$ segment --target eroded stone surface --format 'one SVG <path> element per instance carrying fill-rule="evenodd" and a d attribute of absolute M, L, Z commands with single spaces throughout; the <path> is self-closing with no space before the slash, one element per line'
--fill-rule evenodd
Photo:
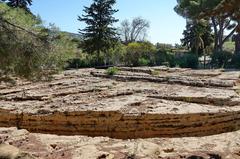
<path fill-rule="evenodd" d="M 67 71 L 54 77 L 53 81 L 47 82 L 30 83 L 26 81 L 19 81 L 15 87 L 3 87 L 0 91 L 0 126 L 5 127 L 16 127 L 26 129 L 32 132 L 56 134 L 61 135 L 76 135 L 105 136 L 124 139 L 135 138 L 170 137 L 190 137 L 211 135 L 240 130 L 240 101 L 239 94 L 234 90 L 238 83 L 240 72 L 236 71 L 206 70 L 173 69 L 158 67 L 152 68 L 120 68 L 121 70 L 117 75 L 113 76 L 106 75 L 105 70 L 85 69 L 79 70 Z M 151 73 L 158 70 L 158 73 Z"/>
<path fill-rule="evenodd" d="M 146 139 L 124 140 L 111 139 L 106 137 L 97 137 L 93 138 L 84 136 L 62 136 L 38 134 L 29 133 L 27 130 L 18 130 L 15 128 L 0 128 L 0 143 L 2 142 L 13 145 L 14 147 L 18 147 L 21 151 L 32 155 L 34 158 L 51 159 L 55 158 L 60 159 L 96 159 L 100 158 L 113 159 L 123 159 L 133 157 L 137 159 L 153 159 L 157 158 L 164 159 L 191 159 L 191 157 L 198 156 L 207 159 L 212 155 L 212 159 L 218 159 L 219 156 L 222 159 L 239 159 L 240 157 L 239 139 L 240 133 L 239 131 L 217 135 L 197 138 L 196 137 L 186 138 L 158 138 Z"/>
<path fill-rule="evenodd" d="M 26 153 L 21 152 L 19 149 L 13 146 L 6 144 L 0 144 L 0 158 L 3 159 L 33 159 L 35 158 L 30 155 Z"/>

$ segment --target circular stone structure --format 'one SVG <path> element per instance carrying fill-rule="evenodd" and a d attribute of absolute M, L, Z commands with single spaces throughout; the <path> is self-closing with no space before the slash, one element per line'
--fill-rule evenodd
<path fill-rule="evenodd" d="M 236 71 L 206 70 L 172 69 L 161 67 L 155 67 L 153 68 L 119 68 L 120 71 L 115 76 L 108 76 L 105 70 L 86 69 L 67 71 L 61 74 L 54 76 L 52 82 L 41 82 L 33 83 L 26 81 L 17 81 L 16 85 L 11 87 L 3 83 L 0 86 L 0 127 L 16 127 L 20 129 L 26 129 L 31 132 L 62 135 L 73 135 L 104 136 L 121 139 L 149 138 L 160 137 L 195 137 L 212 135 L 240 130 L 240 100 L 238 92 L 238 84 L 240 72 Z"/>

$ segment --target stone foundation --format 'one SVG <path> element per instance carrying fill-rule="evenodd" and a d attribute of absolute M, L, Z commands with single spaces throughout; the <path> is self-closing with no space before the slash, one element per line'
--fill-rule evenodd
<path fill-rule="evenodd" d="M 167 137 L 193 137 L 206 136 L 240 130 L 240 99 L 238 94 L 235 90 L 238 83 L 240 71 L 230 72 L 214 71 L 205 72 L 189 70 L 175 70 L 175 72 L 158 68 L 153 68 L 160 71 L 161 76 L 148 74 L 148 70 L 126 68 L 114 76 L 107 76 L 104 70 L 99 70 L 89 69 L 74 71 L 67 71 L 62 74 L 54 76 L 54 80 L 50 82 L 42 82 L 34 83 L 19 81 L 15 87 L 1 87 L 0 94 L 0 127 L 16 127 L 20 129 L 26 129 L 31 132 L 49 134 L 68 135 L 104 136 L 113 138 L 126 139 L 144 138 Z M 184 82 L 171 82 L 171 76 L 178 80 L 185 79 Z M 158 79 L 168 79 L 168 82 L 155 81 Z M 200 85 L 195 83 L 200 81 L 206 81 Z M 118 78 L 125 78 L 119 82 Z"/>

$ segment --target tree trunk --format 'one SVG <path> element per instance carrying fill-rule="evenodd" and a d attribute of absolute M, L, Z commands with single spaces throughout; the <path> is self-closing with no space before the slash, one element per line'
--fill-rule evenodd
<path fill-rule="evenodd" d="M 218 37 L 218 41 L 217 50 L 215 51 L 220 52 L 223 50 L 223 43 L 224 29 L 224 20 L 219 18 L 218 22 L 219 20 L 219 28 Z"/>
<path fill-rule="evenodd" d="M 214 37 L 214 52 L 216 52 L 218 47 L 218 30 L 217 26 L 216 19 L 215 17 L 211 17 L 212 25 L 213 23 Z"/>
<path fill-rule="evenodd" d="M 225 21 L 227 19 L 216 19 L 216 17 L 211 17 L 212 25 L 213 23 L 214 36 L 215 40 L 214 38 L 214 52 L 221 52 L 223 50 L 223 46 L 226 41 L 235 33 L 236 29 L 236 26 L 224 39 L 224 32 L 226 28 L 230 25 L 230 24 L 229 20 L 226 24 Z"/>

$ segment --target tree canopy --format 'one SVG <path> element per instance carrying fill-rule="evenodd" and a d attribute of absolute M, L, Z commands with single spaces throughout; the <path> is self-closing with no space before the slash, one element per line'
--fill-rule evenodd
<path fill-rule="evenodd" d="M 217 3 L 218 4 L 211 8 L 207 8 L 198 16 L 201 18 L 215 16 L 225 17 L 229 17 L 233 20 L 237 21 L 238 25 L 236 29 L 237 32 L 240 32 L 240 1 L 238 0 L 221 0 L 221 1 Z"/>
<path fill-rule="evenodd" d="M 204 55 L 207 49 L 213 51 L 215 61 L 221 62 L 217 66 L 227 66 L 233 58 L 232 53 L 224 52 L 224 44 L 231 38 L 233 34 L 240 30 L 239 23 L 239 13 L 239 0 L 177 0 L 178 3 L 174 10 L 186 19 L 187 23 L 186 28 L 183 33 L 185 38 L 181 39 L 183 46 L 179 47 L 174 47 L 170 44 L 160 44 L 154 45 L 146 40 L 147 31 L 150 26 L 149 21 L 138 16 L 130 21 L 125 19 L 120 25 L 120 29 L 115 29 L 114 24 L 119 21 L 113 16 L 118 10 L 113 8 L 117 0 L 93 0 L 93 3 L 88 7 L 84 7 L 84 14 L 78 17 L 78 21 L 86 23 L 85 27 L 79 30 L 80 34 L 62 32 L 54 25 L 46 26 L 42 21 L 40 16 L 36 16 L 29 10 L 33 0 L 0 0 L 0 81 L 2 75 L 10 75 L 19 76 L 31 79 L 40 79 L 40 76 L 50 73 L 73 66 L 80 67 L 93 67 L 105 64 L 110 65 L 145 66 L 164 65 L 173 67 L 175 66 L 197 68 L 198 64 L 198 56 Z M 232 38 L 238 42 L 239 34 Z M 239 43 L 236 43 L 236 48 L 240 48 Z M 223 63 L 220 59 L 224 59 L 224 65 L 221 64 Z"/>
<path fill-rule="evenodd" d="M 178 3 L 176 7 L 175 6 L 175 11 L 180 15 L 187 19 L 190 19 L 198 21 L 198 20 L 203 19 L 209 20 L 213 28 L 215 41 L 214 39 L 214 50 L 217 51 L 222 51 L 223 47 L 223 45 L 236 31 L 238 27 L 237 28 L 236 20 L 233 16 L 238 13 L 235 8 L 239 8 L 239 4 L 238 7 L 234 6 L 234 9 L 230 9 L 232 13 L 230 15 L 227 10 L 223 10 L 222 11 L 221 6 L 225 6 L 227 8 L 232 6 L 233 8 L 233 4 L 229 5 L 227 1 L 219 0 L 210 0 L 212 1 L 206 0 L 177 0 Z M 224 33 L 228 30 L 228 33 L 225 37 Z"/>
<path fill-rule="evenodd" d="M 143 41 L 145 40 L 147 33 L 148 28 L 149 30 L 150 25 L 148 21 L 147 20 L 140 17 L 137 17 L 133 19 L 131 23 L 127 19 L 121 22 L 120 32 L 122 37 L 122 41 L 126 44 L 131 43 L 129 42 Z"/>
<path fill-rule="evenodd" d="M 69 58 L 73 57 L 72 53 L 77 52 L 73 49 L 77 48 L 77 44 L 72 42 L 70 38 L 66 35 L 62 33 L 58 30 L 54 30 L 53 27 L 48 28 L 44 27 L 42 23 L 41 18 L 28 13 L 24 9 L 20 8 L 14 8 L 10 7 L 5 3 L 0 3 L 0 76 L 8 76 L 9 74 L 17 76 L 23 77 L 34 80 L 45 78 L 54 72 L 63 68 L 66 62 Z"/>
<path fill-rule="evenodd" d="M 113 24 L 119 21 L 113 15 L 119 10 L 113 9 L 113 7 L 116 2 L 115 0 L 94 0 L 90 7 L 85 7 L 84 10 L 85 14 L 81 16 L 79 16 L 78 20 L 82 22 L 85 22 L 87 26 L 83 29 L 80 29 L 80 34 L 82 35 L 83 39 L 83 47 L 84 51 L 94 54 L 95 52 L 97 55 L 98 60 L 100 60 L 100 54 L 101 52 L 105 54 L 105 57 L 110 48 L 114 46 L 114 45 L 118 40 L 118 38 L 117 29 L 113 27 Z"/>
<path fill-rule="evenodd" d="M 197 55 L 201 55 L 207 47 L 211 46 L 211 45 L 213 41 L 213 37 L 211 27 L 207 21 L 201 20 L 203 21 L 189 21 L 183 33 L 184 37 L 181 41 L 184 47 L 185 46 L 186 46 L 191 49 L 191 51 L 196 53 Z"/>
<path fill-rule="evenodd" d="M 11 6 L 9 7 L 17 8 L 21 8 L 27 11 L 28 12 L 30 12 L 29 6 L 33 5 L 32 4 L 32 0 L 2 0 L 3 2 L 7 2 L 7 5 Z"/>

